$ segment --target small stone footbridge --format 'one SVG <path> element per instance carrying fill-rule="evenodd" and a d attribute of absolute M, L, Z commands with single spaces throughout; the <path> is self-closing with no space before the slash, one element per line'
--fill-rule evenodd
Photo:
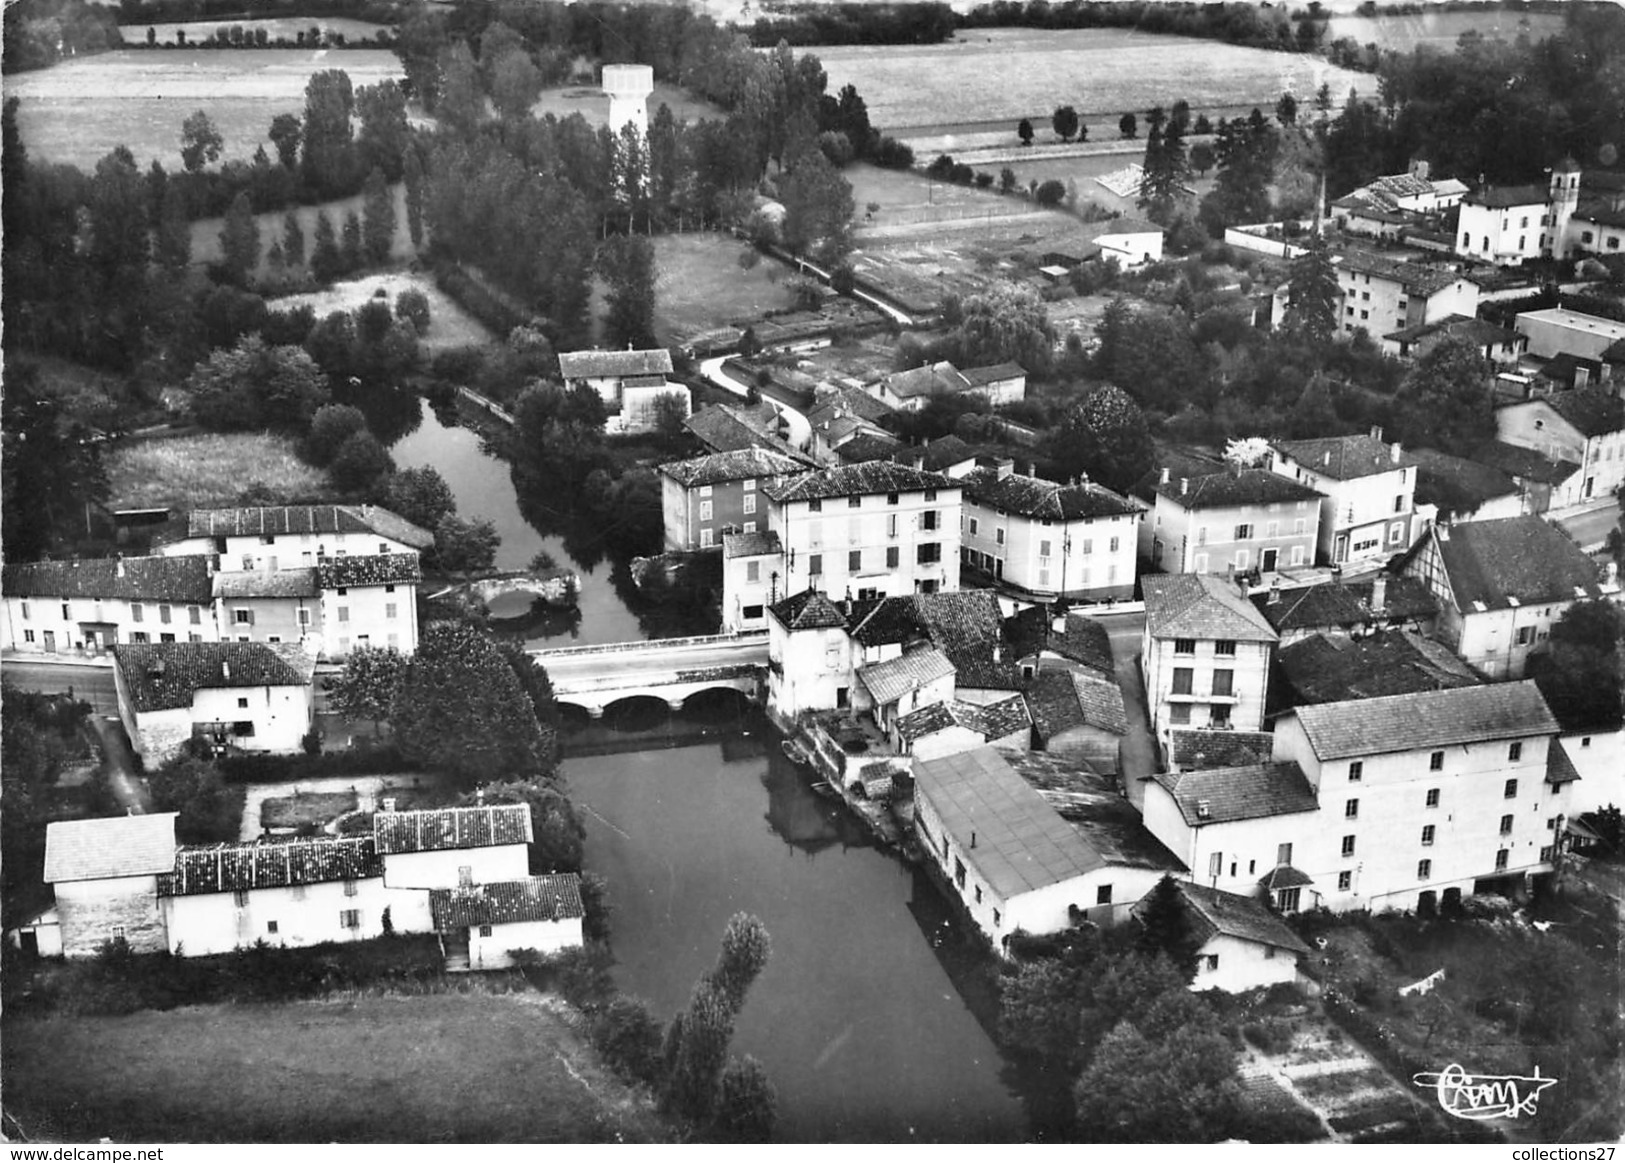
<path fill-rule="evenodd" d="M 753 701 L 763 700 L 769 655 L 767 634 L 759 632 L 538 650 L 529 652 L 548 672 L 557 702 L 582 708 L 593 718 L 600 718 L 608 706 L 630 698 L 651 697 L 664 700 L 672 710 L 679 710 L 689 697 L 704 691 L 727 689 L 738 691 Z"/>

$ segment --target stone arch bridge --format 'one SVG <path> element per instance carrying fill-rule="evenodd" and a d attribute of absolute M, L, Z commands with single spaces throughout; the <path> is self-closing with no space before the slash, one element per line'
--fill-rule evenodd
<path fill-rule="evenodd" d="M 584 708 L 592 718 L 599 718 L 610 704 L 634 697 L 652 697 L 664 700 L 674 710 L 680 709 L 688 698 L 705 690 L 728 689 L 739 691 L 754 701 L 763 701 L 768 660 L 768 637 L 764 632 L 536 650 L 529 652 L 548 672 L 557 702 Z"/>

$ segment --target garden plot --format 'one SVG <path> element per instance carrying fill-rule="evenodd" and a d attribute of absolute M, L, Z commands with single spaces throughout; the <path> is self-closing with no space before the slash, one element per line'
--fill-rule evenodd
<path fill-rule="evenodd" d="M 662 344 L 680 345 L 721 326 L 748 322 L 772 311 L 788 310 L 794 303 L 794 278 L 783 264 L 764 258 L 746 243 L 723 234 L 664 234 L 653 239 L 657 270 L 654 329 Z"/>
<path fill-rule="evenodd" d="M 353 311 L 383 293 L 382 299 L 393 309 L 400 292 L 414 288 L 421 291 L 429 301 L 431 322 L 426 333 L 420 337 L 421 346 L 429 350 L 483 344 L 495 341 L 492 334 L 439 289 L 429 276 L 409 272 L 389 272 L 334 284 L 324 290 L 272 300 L 267 305 L 270 309 L 285 311 L 308 305 L 318 320 L 335 311 Z"/>
<path fill-rule="evenodd" d="M 328 489 L 326 474 L 299 459 L 289 438 L 267 433 L 210 434 L 124 442 L 106 458 L 110 509 L 218 507 L 234 505 L 245 491 L 255 489 L 268 499 L 260 503 L 284 503 L 325 493 Z"/>

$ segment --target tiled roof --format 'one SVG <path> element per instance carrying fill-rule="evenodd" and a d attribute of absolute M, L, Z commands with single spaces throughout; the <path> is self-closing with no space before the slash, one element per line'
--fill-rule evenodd
<path fill-rule="evenodd" d="M 1253 898 L 1187 882 L 1179 882 L 1177 886 L 1203 945 L 1217 935 L 1275 947 L 1299 954 L 1309 954 L 1309 948 L 1283 921 L 1260 901 Z"/>
<path fill-rule="evenodd" d="M 1275 867 L 1258 880 L 1258 884 L 1267 891 L 1273 892 L 1280 889 L 1306 886 L 1314 883 L 1313 878 L 1303 871 L 1288 864 L 1282 864 Z"/>
<path fill-rule="evenodd" d="M 753 556 L 774 555 L 782 553 L 782 546 L 777 532 L 769 530 L 748 533 L 740 532 L 725 532 L 722 538 L 724 557 L 728 559 Z"/>
<path fill-rule="evenodd" d="M 174 852 L 172 868 L 158 877 L 158 896 L 182 896 L 242 891 L 381 877 L 384 869 L 372 835 L 322 836 L 288 841 L 264 840 L 242 843 L 182 847 Z"/>
<path fill-rule="evenodd" d="M 836 455 L 846 464 L 859 464 L 871 461 L 888 459 L 894 456 L 902 445 L 900 440 L 888 433 L 865 430 L 835 448 Z M 845 421 L 835 421 L 836 426 Z M 853 421 L 860 424 L 865 422 Z"/>
<path fill-rule="evenodd" d="M 1106 866 L 1106 860 L 1023 779 L 997 750 L 986 746 L 953 755 L 913 762 L 917 793 L 933 807 L 952 839 L 955 852 L 1004 900 L 1078 877 Z"/>
<path fill-rule="evenodd" d="M 1040 740 L 1045 743 L 1064 731 L 1083 726 L 1090 726 L 1121 736 L 1126 734 L 1128 725 L 1121 691 L 1115 682 L 1068 670 L 1046 670 L 1040 672 L 1025 694 Z"/>
<path fill-rule="evenodd" d="M 1170 732 L 1170 765 L 1178 771 L 1189 771 L 1231 767 L 1248 767 L 1271 763 L 1273 756 L 1273 733 L 1189 728 L 1173 728 Z"/>
<path fill-rule="evenodd" d="M 922 707 L 897 720 L 897 728 L 901 737 L 911 742 L 927 735 L 956 726 L 975 732 L 986 740 L 1001 739 L 1031 727 L 1032 721 L 1022 695 L 1013 695 L 1008 698 L 985 706 L 954 700 Z"/>
<path fill-rule="evenodd" d="M 1153 637 L 1161 638 L 1229 639 L 1260 642 L 1275 642 L 1278 636 L 1269 623 L 1238 590 L 1237 585 L 1223 578 L 1196 574 L 1148 575 L 1142 579 L 1147 618 Z"/>
<path fill-rule="evenodd" d="M 1339 272 L 1346 271 L 1399 283 L 1408 292 L 1430 296 L 1448 287 L 1462 277 L 1458 272 L 1429 267 L 1413 263 L 1396 261 L 1361 252 L 1351 251 L 1344 254 L 1338 268 Z"/>
<path fill-rule="evenodd" d="M 1299 707 L 1290 713 L 1296 716 L 1316 755 L 1323 761 L 1535 735 L 1555 735 L 1559 727 L 1533 681 L 1521 681 Z"/>
<path fill-rule="evenodd" d="M 527 843 L 533 840 L 530 808 L 525 804 L 509 805 L 498 805 L 391 812 L 379 811 L 374 816 L 374 837 L 381 855 L 488 847 Z"/>
<path fill-rule="evenodd" d="M 765 402 L 759 405 L 745 406 L 718 404 L 709 406 L 692 413 L 684 422 L 684 427 L 714 452 L 727 452 L 756 447 L 762 447 L 805 463 L 811 462 L 779 436 L 779 415 L 772 405 Z"/>
<path fill-rule="evenodd" d="M 259 507 L 191 510 L 187 515 L 184 537 L 211 537 L 273 536 L 287 534 L 374 533 L 418 549 L 425 549 L 433 544 L 434 534 L 415 525 L 389 510 L 373 505 L 309 505 L 305 506 Z"/>
<path fill-rule="evenodd" d="M 1131 488 L 1130 494 L 1149 503 L 1154 503 L 1162 472 L 1166 469 L 1171 480 L 1176 482 L 1182 477 L 1192 479 L 1228 471 L 1228 465 L 1220 460 L 1189 449 L 1177 448 L 1167 448 L 1158 451 L 1154 467 L 1147 471 Z"/>
<path fill-rule="evenodd" d="M 810 588 L 802 593 L 789 596 L 769 607 L 771 613 L 788 630 L 801 630 L 819 628 L 844 628 L 847 624 L 847 619 L 842 613 L 822 592 Z"/>
<path fill-rule="evenodd" d="M 161 813 L 51 822 L 47 824 L 43 880 L 51 884 L 97 879 L 152 875 L 169 871 L 174 864 L 176 811 Z"/>
<path fill-rule="evenodd" d="M 82 559 L 6 564 L 3 570 L 3 591 L 5 596 L 74 599 L 127 600 L 206 604 L 211 599 L 210 562 L 206 556 L 190 555 L 99 559 Z"/>
<path fill-rule="evenodd" d="M 1530 185 L 1501 187 L 1491 186 L 1464 196 L 1463 202 L 1492 208 L 1505 209 L 1524 206 L 1546 206 L 1551 193 L 1546 186 Z"/>
<path fill-rule="evenodd" d="M 259 643 L 178 643 L 114 645 L 113 655 L 136 713 L 191 707 L 197 690 L 273 686 L 309 686 L 316 662 L 293 646 Z"/>
<path fill-rule="evenodd" d="M 1387 334 L 1383 338 L 1404 343 L 1410 343 L 1435 334 L 1462 336 L 1482 345 L 1518 344 L 1521 336 L 1516 331 L 1498 326 L 1486 320 L 1457 314 L 1453 314 L 1440 319 L 1406 327 Z"/>
<path fill-rule="evenodd" d="M 1257 468 L 1223 471 L 1193 478 L 1173 478 L 1154 487 L 1156 493 L 1182 508 L 1196 509 L 1297 502 L 1320 499 L 1321 494 L 1306 485 L 1278 473 Z"/>
<path fill-rule="evenodd" d="M 280 598 L 315 598 L 321 595 L 315 566 L 282 570 L 217 573 L 213 580 L 213 596 L 217 598 L 265 599 Z M 403 559 L 415 559 L 416 555 L 402 554 Z"/>
<path fill-rule="evenodd" d="M 1130 867 L 1183 874 L 1186 866 L 1146 828 L 1138 811 L 1123 797 L 1113 777 L 1097 774 L 1075 757 L 1034 752 L 1007 753 L 1008 765 L 1069 823 L 1101 866 Z"/>
<path fill-rule="evenodd" d="M 1588 200 L 1576 207 L 1572 218 L 1593 223 L 1602 226 L 1616 228 L 1625 228 L 1625 209 L 1618 209 L 1607 200 Z"/>
<path fill-rule="evenodd" d="M 965 369 L 961 373 L 964 379 L 973 387 L 983 387 L 996 382 L 1014 379 L 1024 379 L 1027 374 L 1026 369 L 1018 363 L 1008 362 L 989 366 Z"/>
<path fill-rule="evenodd" d="M 1279 670 L 1295 704 L 1334 702 L 1477 685 L 1484 680 L 1469 666 L 1441 645 L 1405 631 L 1372 634 L 1358 639 L 1342 636 L 1328 637 L 1318 633 L 1279 649 L 1277 659 Z"/>
<path fill-rule="evenodd" d="M 1448 512 L 1470 512 L 1488 501 L 1501 497 L 1521 494 L 1521 488 L 1508 474 L 1492 466 L 1433 450 L 1419 449 L 1411 453 L 1418 466 L 1414 500 L 1419 504 L 1433 504 Z"/>
<path fill-rule="evenodd" d="M 912 599 L 918 620 L 924 625 L 932 643 L 948 657 L 957 672 L 958 688 L 1017 690 L 1022 683 L 1016 656 L 1004 645 L 1002 612 L 995 593 L 986 589 L 915 595 Z"/>
<path fill-rule="evenodd" d="M 1395 459 L 1394 447 L 1367 434 L 1340 437 L 1274 442 L 1271 447 L 1304 468 L 1337 480 L 1349 480 L 1394 471 L 1414 464 L 1414 459 L 1401 452 Z"/>
<path fill-rule="evenodd" d="M 562 873 L 453 889 L 432 889 L 428 897 L 435 932 L 452 932 L 479 926 L 582 918 L 585 914 L 580 894 L 580 877 L 573 873 Z"/>
<path fill-rule="evenodd" d="M 593 350 L 559 353 L 558 358 L 561 376 L 565 379 L 623 377 L 673 373 L 674 368 L 668 349 L 650 349 L 646 350 Z"/>
<path fill-rule="evenodd" d="M 661 465 L 658 471 L 686 488 L 691 488 L 750 479 L 763 479 L 799 472 L 806 466 L 800 461 L 770 450 L 754 446 L 733 451 L 717 453 Z"/>
<path fill-rule="evenodd" d="M 1068 486 L 1038 478 L 1012 473 L 1001 476 L 996 468 L 979 468 L 961 478 L 967 500 L 1004 512 L 1036 519 L 1067 520 L 1124 515 L 1138 512 L 1137 508 L 1120 495 L 1100 485 L 1088 482 Z"/>
<path fill-rule="evenodd" d="M 808 423 L 814 428 L 820 428 L 828 421 L 834 420 L 839 415 L 853 415 L 872 423 L 877 423 L 886 417 L 895 414 L 896 410 L 888 404 L 860 388 L 843 388 L 821 399 L 807 414 Z"/>
<path fill-rule="evenodd" d="M 904 741 L 912 742 L 928 735 L 960 725 L 948 702 L 931 704 L 917 709 L 895 721 L 898 734 Z"/>
<path fill-rule="evenodd" d="M 1115 675 L 1115 667 L 1109 634 L 1102 622 L 1082 614 L 1069 613 L 1065 620 L 1065 629 L 1059 633 L 1051 629 L 1044 649 L 1081 664 L 1109 679 Z M 1049 617 L 1045 613 L 1045 624 L 1049 625 Z"/>
<path fill-rule="evenodd" d="M 875 601 L 854 603 L 849 621 L 851 638 L 863 646 L 869 648 L 908 643 L 929 638 L 926 626 L 921 619 L 912 595 L 881 598 Z"/>
<path fill-rule="evenodd" d="M 1180 773 L 1157 773 L 1152 778 L 1169 793 L 1177 805 L 1186 824 L 1192 827 L 1318 811 L 1319 805 L 1313 788 L 1296 762 L 1271 762 L 1242 767 L 1210 768 Z"/>
<path fill-rule="evenodd" d="M 1570 478 L 1581 467 L 1577 463 L 1549 458 L 1533 450 L 1499 441 L 1491 441 L 1472 450 L 1471 456 L 1475 460 L 1499 469 L 1515 477 L 1539 483 L 1558 484 Z"/>
<path fill-rule="evenodd" d="M 895 492 L 916 492 L 957 488 L 957 483 L 942 475 L 884 461 L 832 467 L 806 473 L 782 482 L 765 486 L 763 491 L 778 502 L 800 501 Z"/>
<path fill-rule="evenodd" d="M 1598 387 L 1585 387 L 1551 394 L 1540 398 L 1586 437 L 1595 437 L 1619 431 L 1625 427 L 1625 403 L 1613 393 Z"/>
<path fill-rule="evenodd" d="M 422 571 L 416 554 L 350 555 L 324 559 L 316 567 L 318 582 L 323 590 L 340 588 L 398 584 L 416 584 L 421 581 Z"/>
<path fill-rule="evenodd" d="M 893 453 L 893 459 L 899 463 L 912 465 L 930 471 L 939 472 L 975 459 L 980 451 L 956 435 L 950 434 L 931 441 L 922 447 L 903 448 Z"/>
<path fill-rule="evenodd" d="M 1436 526 L 1428 535 L 1437 542 L 1456 606 L 1463 614 L 1600 595 L 1597 565 L 1564 533 L 1540 517 L 1527 514 L 1519 517 L 1463 523 L 1444 529 Z"/>
<path fill-rule="evenodd" d="M 1386 579 L 1383 603 L 1380 611 L 1373 608 L 1374 581 L 1354 582 L 1328 582 L 1254 595 L 1251 599 L 1255 607 L 1275 629 L 1281 632 L 1336 627 L 1349 628 L 1374 621 L 1426 619 L 1438 613 L 1437 601 L 1424 583 L 1412 577 L 1388 575 Z"/>
<path fill-rule="evenodd" d="M 954 667 L 945 655 L 933 647 L 927 646 L 908 651 L 898 657 L 859 668 L 855 674 L 879 706 L 893 703 L 907 693 L 919 690 L 936 681 L 953 675 Z"/>
<path fill-rule="evenodd" d="M 961 392 L 970 386 L 964 376 L 948 361 L 940 361 L 935 364 L 888 375 L 884 381 L 887 390 L 899 397 L 908 398 Z"/>
<path fill-rule="evenodd" d="M 1581 779 L 1563 740 L 1557 737 L 1549 743 L 1546 782 L 1555 787 Z"/>

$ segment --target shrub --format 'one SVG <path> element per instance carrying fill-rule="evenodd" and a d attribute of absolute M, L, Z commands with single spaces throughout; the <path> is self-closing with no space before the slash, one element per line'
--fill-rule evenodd
<path fill-rule="evenodd" d="M 431 322 L 430 307 L 427 297 L 422 291 L 416 288 L 409 288 L 400 292 L 395 303 L 395 313 L 397 317 L 411 322 L 418 335 L 424 335 L 428 330 Z"/>
<path fill-rule="evenodd" d="M 661 1050 L 663 1037 L 662 1026 L 640 999 L 618 996 L 611 1001 L 593 1018 L 590 1030 L 591 1041 L 612 1068 L 624 1077 L 651 1085 L 657 1082 L 662 1072 Z"/>

